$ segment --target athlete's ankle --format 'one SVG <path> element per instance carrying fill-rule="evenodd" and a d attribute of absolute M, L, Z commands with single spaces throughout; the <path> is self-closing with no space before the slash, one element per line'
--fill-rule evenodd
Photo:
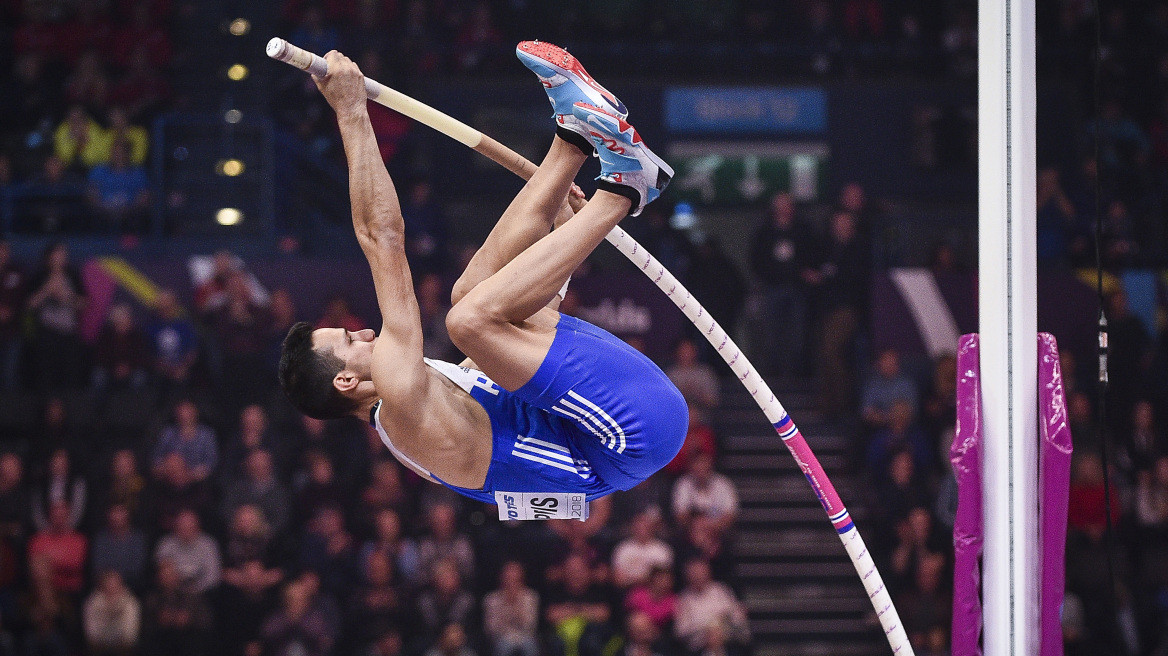
<path fill-rule="evenodd" d="M 559 125 L 556 129 L 556 137 L 574 146 L 587 156 L 592 156 L 595 151 L 594 146 L 590 140 L 582 135 Z"/>

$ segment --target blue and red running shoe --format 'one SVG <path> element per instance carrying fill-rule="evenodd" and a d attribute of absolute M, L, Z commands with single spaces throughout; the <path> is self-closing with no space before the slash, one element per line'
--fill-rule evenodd
<path fill-rule="evenodd" d="M 588 127 L 573 115 L 573 105 L 580 102 L 599 107 L 612 114 L 625 118 L 628 114 L 626 107 L 610 92 L 594 80 L 575 57 L 562 48 L 550 43 L 538 41 L 523 41 L 516 48 L 516 53 L 521 62 L 539 77 L 552 105 L 557 125 L 588 139 Z"/>
<path fill-rule="evenodd" d="M 673 169 L 646 146 L 638 133 L 623 117 L 610 112 L 603 108 L 578 101 L 573 107 L 573 115 L 579 123 L 585 126 L 601 160 L 600 188 L 628 197 L 632 203 L 631 216 L 637 216 L 647 204 L 657 199 L 674 175 Z"/>

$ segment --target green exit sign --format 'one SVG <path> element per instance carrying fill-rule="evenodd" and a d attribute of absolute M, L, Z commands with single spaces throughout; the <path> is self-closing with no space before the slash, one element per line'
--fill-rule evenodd
<path fill-rule="evenodd" d="M 827 169 L 829 148 L 823 143 L 799 143 L 697 142 L 675 142 L 669 150 L 669 162 L 676 172 L 669 189 L 672 199 L 707 205 L 736 205 L 757 203 L 780 191 L 789 191 L 797 201 L 819 201 Z"/>

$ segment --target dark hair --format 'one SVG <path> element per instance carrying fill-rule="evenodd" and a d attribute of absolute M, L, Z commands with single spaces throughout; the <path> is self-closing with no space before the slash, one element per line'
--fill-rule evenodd
<path fill-rule="evenodd" d="M 305 322 L 298 322 L 291 327 L 283 343 L 279 369 L 279 380 L 284 393 L 298 410 L 306 415 L 320 420 L 340 418 L 351 414 L 358 404 L 343 395 L 333 385 L 333 379 L 344 367 L 343 361 L 331 353 L 313 349 L 312 343 L 313 326 Z"/>

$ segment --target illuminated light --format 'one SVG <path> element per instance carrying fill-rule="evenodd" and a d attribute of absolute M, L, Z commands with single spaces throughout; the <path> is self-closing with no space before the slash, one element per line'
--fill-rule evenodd
<path fill-rule="evenodd" d="M 242 81 L 248 76 L 249 72 L 248 68 L 244 65 L 239 63 L 231 65 L 227 70 L 227 74 L 228 78 L 234 81 Z"/>
<path fill-rule="evenodd" d="M 241 121 L 243 116 L 242 112 L 237 109 L 231 109 L 226 112 L 224 116 L 225 122 L 232 124 L 236 124 Z"/>
<path fill-rule="evenodd" d="M 235 159 L 227 159 L 218 161 L 215 168 L 217 174 L 229 177 L 235 177 L 241 175 L 245 170 L 245 165 L 241 160 Z"/>
<path fill-rule="evenodd" d="M 230 23 L 229 30 L 230 33 L 235 36 L 243 36 L 249 33 L 251 26 L 249 21 L 244 18 L 236 18 Z"/>
<path fill-rule="evenodd" d="M 216 214 L 216 220 L 218 224 L 225 226 L 232 226 L 241 222 L 243 218 L 242 212 L 236 208 L 220 208 Z"/>

